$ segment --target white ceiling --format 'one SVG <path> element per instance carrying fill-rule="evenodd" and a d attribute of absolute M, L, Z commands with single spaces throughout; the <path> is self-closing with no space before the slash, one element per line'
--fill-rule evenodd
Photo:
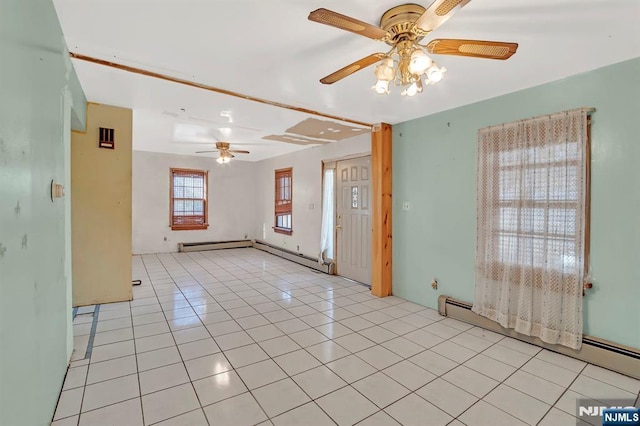
<path fill-rule="evenodd" d="M 377 96 L 369 89 L 375 81 L 372 66 L 330 86 L 319 84 L 318 79 L 370 53 L 388 50 L 386 44 L 306 20 L 310 11 L 323 7 L 378 25 L 381 14 L 401 1 L 331 0 L 54 0 L 62 28 L 70 51 L 257 97 L 370 123 L 385 122 L 393 124 L 544 83 L 607 65 L 640 56 L 640 0 L 473 0 L 424 41 L 434 38 L 461 38 L 518 42 L 520 50 L 506 62 L 434 54 L 434 59 L 449 70 L 443 80 L 413 98 L 401 97 L 397 87 L 389 96 Z M 74 59 L 74 65 L 89 101 L 134 108 L 134 149 L 185 154 L 208 148 L 209 144 L 186 143 L 176 131 L 176 125 L 191 124 L 201 134 L 200 141 L 229 140 L 233 145 L 253 152 L 244 158 L 253 161 L 304 148 L 298 145 L 261 140 L 264 135 L 283 134 L 286 129 L 309 117 L 305 114 L 196 89 Z M 416 0 L 426 7 L 431 2 Z"/>

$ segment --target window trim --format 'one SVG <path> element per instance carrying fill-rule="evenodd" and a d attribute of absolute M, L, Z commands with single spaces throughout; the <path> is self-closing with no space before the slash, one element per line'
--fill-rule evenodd
<path fill-rule="evenodd" d="M 172 231 L 191 230 L 205 230 L 209 228 L 208 217 L 208 206 L 209 202 L 208 189 L 208 170 L 203 170 L 179 168 L 170 168 L 169 179 L 169 225 Z M 173 178 L 175 172 L 194 173 L 204 174 L 204 220 L 204 224 L 174 225 L 174 211 L 173 207 L 174 201 L 174 189 Z"/>
<path fill-rule="evenodd" d="M 293 231 L 293 170 L 292 166 L 287 168 L 279 169 L 274 170 L 274 225 L 272 228 L 274 232 L 286 235 L 292 235 Z M 290 201 L 286 207 L 278 206 L 278 177 L 282 174 L 289 174 L 290 184 Z M 277 226 L 277 217 L 284 214 L 289 214 L 291 217 L 291 226 L 287 228 Z"/>
<path fill-rule="evenodd" d="M 584 219 L 585 224 L 584 237 L 584 263 L 584 280 L 585 288 L 590 288 L 591 284 L 590 267 L 591 221 L 591 144 L 592 140 L 591 133 L 591 116 L 587 114 L 587 135 L 585 151 L 585 174 L 586 186 Z"/>

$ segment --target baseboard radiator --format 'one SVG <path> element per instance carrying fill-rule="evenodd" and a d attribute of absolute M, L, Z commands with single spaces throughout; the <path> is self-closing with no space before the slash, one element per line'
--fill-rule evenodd
<path fill-rule="evenodd" d="M 440 295 L 438 301 L 438 310 L 441 315 L 453 318 L 494 332 L 515 338 L 534 345 L 596 365 L 636 378 L 640 380 L 640 350 L 610 342 L 606 340 L 584 335 L 581 350 L 576 351 L 564 346 L 548 344 L 535 337 L 527 336 L 519 333 L 512 329 L 506 329 L 495 322 L 471 311 L 472 305 L 466 302 L 460 301 L 448 296 Z M 632 327 L 629 331 L 636 332 L 637 330 Z"/>
<path fill-rule="evenodd" d="M 259 240 L 253 241 L 253 247 L 299 264 L 325 273 L 334 275 L 335 265 L 333 262 L 327 262 L 319 263 L 318 258 L 314 258 L 306 255 L 275 246 L 271 244 Z"/>
<path fill-rule="evenodd" d="M 232 241 L 203 242 L 185 243 L 178 243 L 178 252 L 189 252 L 200 251 L 213 250 L 235 248 L 244 248 L 253 246 L 253 240 L 236 240 Z"/>
<path fill-rule="evenodd" d="M 243 248 L 252 247 L 272 254 L 291 261 L 321 272 L 334 275 L 335 265 L 333 262 L 324 262 L 320 264 L 317 259 L 306 255 L 275 246 L 271 244 L 258 240 L 254 241 L 250 240 L 238 240 L 236 241 L 204 242 L 188 243 L 178 243 L 178 252 L 191 252 L 213 250 L 236 248 Z"/>

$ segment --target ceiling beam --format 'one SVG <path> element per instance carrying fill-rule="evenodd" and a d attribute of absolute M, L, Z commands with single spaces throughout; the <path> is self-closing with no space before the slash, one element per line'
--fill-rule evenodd
<path fill-rule="evenodd" d="M 345 122 L 367 127 L 372 127 L 372 124 L 346 118 L 320 112 L 304 108 L 255 97 L 199 83 L 170 76 L 101 59 L 70 52 L 70 56 L 75 59 L 89 62 L 117 69 L 128 72 L 142 75 L 205 90 L 246 100 L 285 109 Z"/>

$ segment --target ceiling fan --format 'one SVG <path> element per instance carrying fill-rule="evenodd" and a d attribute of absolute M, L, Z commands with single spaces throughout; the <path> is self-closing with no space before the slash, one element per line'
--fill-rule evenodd
<path fill-rule="evenodd" d="M 216 142 L 216 150 L 204 151 L 197 151 L 196 154 L 205 153 L 219 152 L 219 156 L 216 161 L 221 164 L 225 163 L 229 163 L 231 159 L 235 157 L 233 154 L 248 154 L 251 152 L 244 150 L 230 150 L 230 142 Z"/>
<path fill-rule="evenodd" d="M 312 21 L 331 26 L 383 42 L 391 46 L 391 50 L 385 53 L 375 53 L 350 64 L 328 75 L 319 81 L 324 84 L 332 84 L 362 69 L 380 61 L 374 72 L 378 81 L 372 88 L 377 94 L 389 94 L 389 83 L 404 87 L 402 95 L 412 96 L 423 91 L 423 75 L 425 84 L 434 84 L 441 80 L 446 71 L 445 67 L 438 67 L 426 53 L 504 60 L 516 53 L 518 43 L 478 40 L 448 39 L 435 39 L 424 45 L 418 44 L 421 40 L 439 27 L 461 8 L 472 0 L 434 0 L 428 8 L 415 4 L 404 4 L 390 9 L 382 15 L 379 27 L 333 11 L 321 8 L 310 13 L 308 19 Z"/>

